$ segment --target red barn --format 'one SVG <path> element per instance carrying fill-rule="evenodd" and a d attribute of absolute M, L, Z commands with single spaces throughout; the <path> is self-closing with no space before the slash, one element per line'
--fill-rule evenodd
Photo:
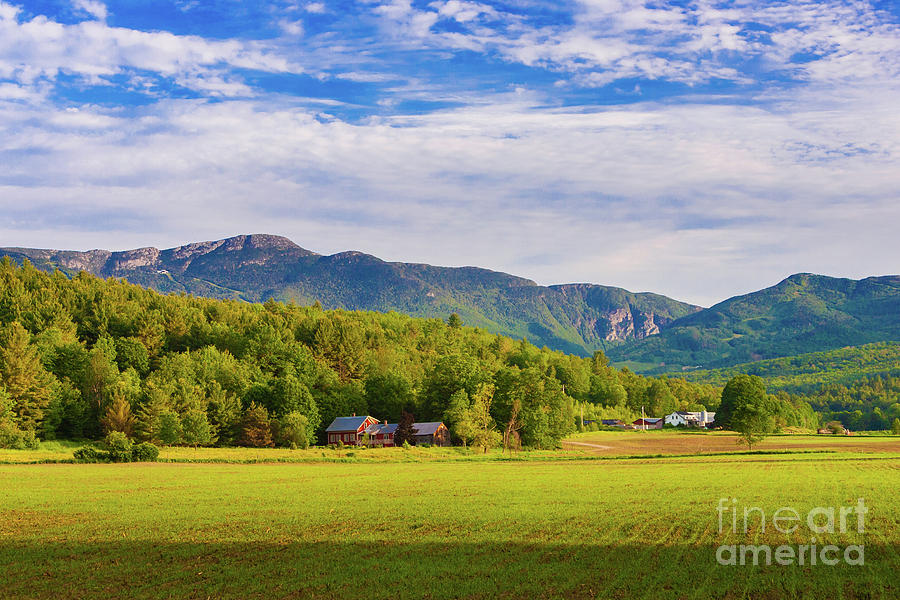
<path fill-rule="evenodd" d="M 663 418 L 657 418 L 649 417 L 647 418 L 634 420 L 633 424 L 635 429 L 662 429 L 664 422 Z"/>
<path fill-rule="evenodd" d="M 358 445 L 366 429 L 372 425 L 378 424 L 378 420 L 370 416 L 337 417 L 326 430 L 327 440 L 328 444 L 336 444 L 340 442 L 346 445 Z"/>

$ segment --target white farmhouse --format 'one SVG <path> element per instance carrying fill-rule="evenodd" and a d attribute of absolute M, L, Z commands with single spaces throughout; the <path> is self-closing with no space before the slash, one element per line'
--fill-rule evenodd
<path fill-rule="evenodd" d="M 708 412 L 704 410 L 695 412 L 689 411 L 677 411 L 665 416 L 665 425 L 687 427 L 707 427 L 711 426 L 715 419 L 715 412 Z"/>

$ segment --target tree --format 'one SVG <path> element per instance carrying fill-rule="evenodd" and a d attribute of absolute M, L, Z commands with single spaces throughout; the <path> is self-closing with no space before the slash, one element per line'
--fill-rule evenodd
<path fill-rule="evenodd" d="M 760 378 L 742 374 L 734 377 L 727 383 L 722 395 L 721 412 L 722 406 L 727 406 L 728 427 L 739 433 L 741 441 L 748 445 L 748 449 L 752 450 L 753 444 L 760 442 L 769 433 L 775 429 L 775 416 L 779 410 L 775 400 L 766 395 L 764 384 Z"/>
<path fill-rule="evenodd" d="M 426 420 L 441 418 L 448 406 L 450 397 L 459 389 L 463 389 L 471 396 L 481 383 L 485 382 L 487 378 L 480 361 L 470 355 L 452 354 L 439 358 L 425 380 L 422 396 L 422 408 Z"/>
<path fill-rule="evenodd" d="M 495 424 L 490 412 L 493 399 L 494 386 L 490 384 L 482 384 L 474 395 L 472 409 L 472 422 L 475 433 L 474 433 L 472 445 L 483 449 L 484 453 L 498 445 L 501 439 L 501 435 L 495 428 Z"/>
<path fill-rule="evenodd" d="M 664 379 L 654 379 L 647 391 L 647 397 L 650 414 L 654 416 L 662 417 L 675 411 L 677 400 Z"/>
<path fill-rule="evenodd" d="M 309 431 L 309 422 L 306 416 L 296 411 L 283 416 L 278 422 L 278 444 L 296 449 L 301 448 L 305 449 L 309 447 L 310 432 Z"/>
<path fill-rule="evenodd" d="M 214 382 L 208 398 L 207 411 L 208 419 L 212 428 L 216 432 L 218 446 L 231 446 L 240 434 L 241 410 L 240 400 L 227 392 Z"/>
<path fill-rule="evenodd" d="M 892 423 L 892 425 L 891 430 L 893 435 L 900 435 L 900 418 L 895 418 Z"/>
<path fill-rule="evenodd" d="M 159 429 L 158 436 L 160 441 L 167 445 L 173 445 L 179 443 L 182 437 L 181 420 L 173 410 L 167 408 L 159 415 Z"/>
<path fill-rule="evenodd" d="M 448 318 L 447 322 L 449 327 L 452 329 L 458 329 L 463 326 L 462 320 L 460 316 L 456 313 L 452 313 Z"/>
<path fill-rule="evenodd" d="M 268 411 L 262 406 L 252 402 L 245 413 L 241 423 L 241 434 L 237 444 L 242 446 L 253 447 L 274 447 L 274 442 L 272 438 L 270 421 Z"/>
<path fill-rule="evenodd" d="M 404 411 L 414 411 L 414 393 L 410 382 L 407 377 L 400 373 L 389 372 L 370 375 L 365 382 L 365 395 L 370 414 L 391 422 L 397 422 Z"/>
<path fill-rule="evenodd" d="M 193 446 L 205 446 L 212 445 L 216 440 L 215 434 L 208 420 L 206 412 L 197 409 L 193 409 L 186 412 L 181 418 L 182 439 L 183 443 Z"/>
<path fill-rule="evenodd" d="M 30 344 L 30 335 L 20 323 L 14 322 L 6 329 L 4 346 L 0 351 L 0 380 L 11 401 L 16 423 L 21 429 L 34 431 L 38 430 L 51 399 L 53 378 L 44 368 L 36 348 Z"/>
<path fill-rule="evenodd" d="M 733 429 L 731 418 L 739 403 L 744 399 L 750 399 L 759 404 L 766 395 L 765 385 L 762 379 L 756 376 L 740 374 L 731 378 L 726 384 L 722 392 L 720 405 L 716 413 L 715 424 L 727 429 Z"/>
<path fill-rule="evenodd" d="M 460 389 L 451 396 L 449 405 L 444 417 L 452 434 L 462 441 L 464 447 L 474 438 L 476 432 L 474 426 L 472 410 L 468 395 L 464 390 Z"/>
<path fill-rule="evenodd" d="M 145 441 L 154 442 L 163 441 L 160 434 L 161 430 L 161 418 L 164 412 L 169 410 L 167 399 L 164 392 L 155 388 L 151 388 L 148 392 L 150 397 L 142 404 L 138 408 L 136 412 L 136 421 L 135 428 L 138 439 Z M 177 439 L 167 442 L 170 443 L 175 443 Z"/>
<path fill-rule="evenodd" d="M 120 432 L 129 437 L 133 436 L 136 420 L 132 413 L 131 406 L 123 394 L 117 393 L 110 405 L 109 405 L 101 422 L 106 433 L 116 432 Z"/>
<path fill-rule="evenodd" d="M 404 411 L 400 419 L 397 427 L 394 433 L 394 442 L 395 446 L 403 445 L 404 442 L 409 443 L 415 443 L 415 429 L 413 426 L 415 422 L 415 418 L 411 413 Z"/>

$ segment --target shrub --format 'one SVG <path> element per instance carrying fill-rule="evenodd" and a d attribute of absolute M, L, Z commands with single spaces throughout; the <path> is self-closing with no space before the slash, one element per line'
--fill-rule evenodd
<path fill-rule="evenodd" d="M 124 433 L 116 431 L 112 431 L 105 438 L 104 443 L 111 462 L 130 462 L 132 459 L 132 453 L 133 445 L 130 439 Z"/>
<path fill-rule="evenodd" d="M 137 462 L 151 462 L 156 461 L 159 455 L 159 449 L 154 444 L 147 442 L 134 445 L 132 449 L 132 461 Z"/>
<path fill-rule="evenodd" d="M 87 446 L 75 450 L 73 454 L 75 460 L 79 462 L 86 462 L 90 463 L 103 462 L 109 462 L 108 453 L 103 452 L 92 446 Z"/>
<path fill-rule="evenodd" d="M 37 449 L 40 443 L 32 430 L 21 430 L 15 424 L 10 421 L 0 422 L 0 448 L 17 449 Z"/>

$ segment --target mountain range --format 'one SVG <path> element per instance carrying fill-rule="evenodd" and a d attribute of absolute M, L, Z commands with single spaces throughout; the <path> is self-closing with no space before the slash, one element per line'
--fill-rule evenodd
<path fill-rule="evenodd" d="M 150 247 L 118 252 L 97 249 L 85 252 L 20 248 L 0 248 L 0 252 L 19 262 L 24 258 L 43 270 L 59 269 L 70 275 L 82 270 L 101 277 L 116 277 L 163 292 L 184 292 L 204 296 L 258 302 L 273 299 L 308 304 L 318 300 L 324 307 L 356 310 L 397 311 L 415 316 L 444 318 L 458 312 L 464 323 L 568 352 L 585 355 L 621 342 L 655 335 L 675 320 L 702 309 L 695 306 L 652 293 L 633 293 L 619 288 L 588 284 L 572 284 L 546 287 L 524 278 L 476 267 L 449 268 L 420 264 L 384 261 L 371 255 L 353 251 L 324 256 L 308 250 L 281 236 L 259 234 L 191 244 L 164 250 Z"/>
<path fill-rule="evenodd" d="M 458 312 L 465 324 L 585 356 L 600 348 L 615 362 L 641 372 L 660 372 L 717 367 L 875 342 L 900 340 L 900 276 L 872 277 L 860 281 L 809 274 L 796 274 L 770 288 L 732 298 L 706 309 L 653 293 L 634 293 L 620 288 L 584 283 L 542 286 L 528 279 L 476 267 L 440 267 L 415 263 L 387 262 L 359 251 L 324 256 L 308 250 L 281 236 L 259 234 L 191 244 L 164 250 L 150 247 L 118 252 L 95 250 L 85 252 L 22 248 L 0 248 L 0 253 L 20 263 L 24 258 L 43 270 L 58 269 L 71 276 L 82 270 L 101 277 L 118 277 L 166 293 L 173 292 L 257 302 L 273 299 L 307 304 L 318 300 L 325 308 L 403 312 L 414 316 L 443 318 Z"/>

